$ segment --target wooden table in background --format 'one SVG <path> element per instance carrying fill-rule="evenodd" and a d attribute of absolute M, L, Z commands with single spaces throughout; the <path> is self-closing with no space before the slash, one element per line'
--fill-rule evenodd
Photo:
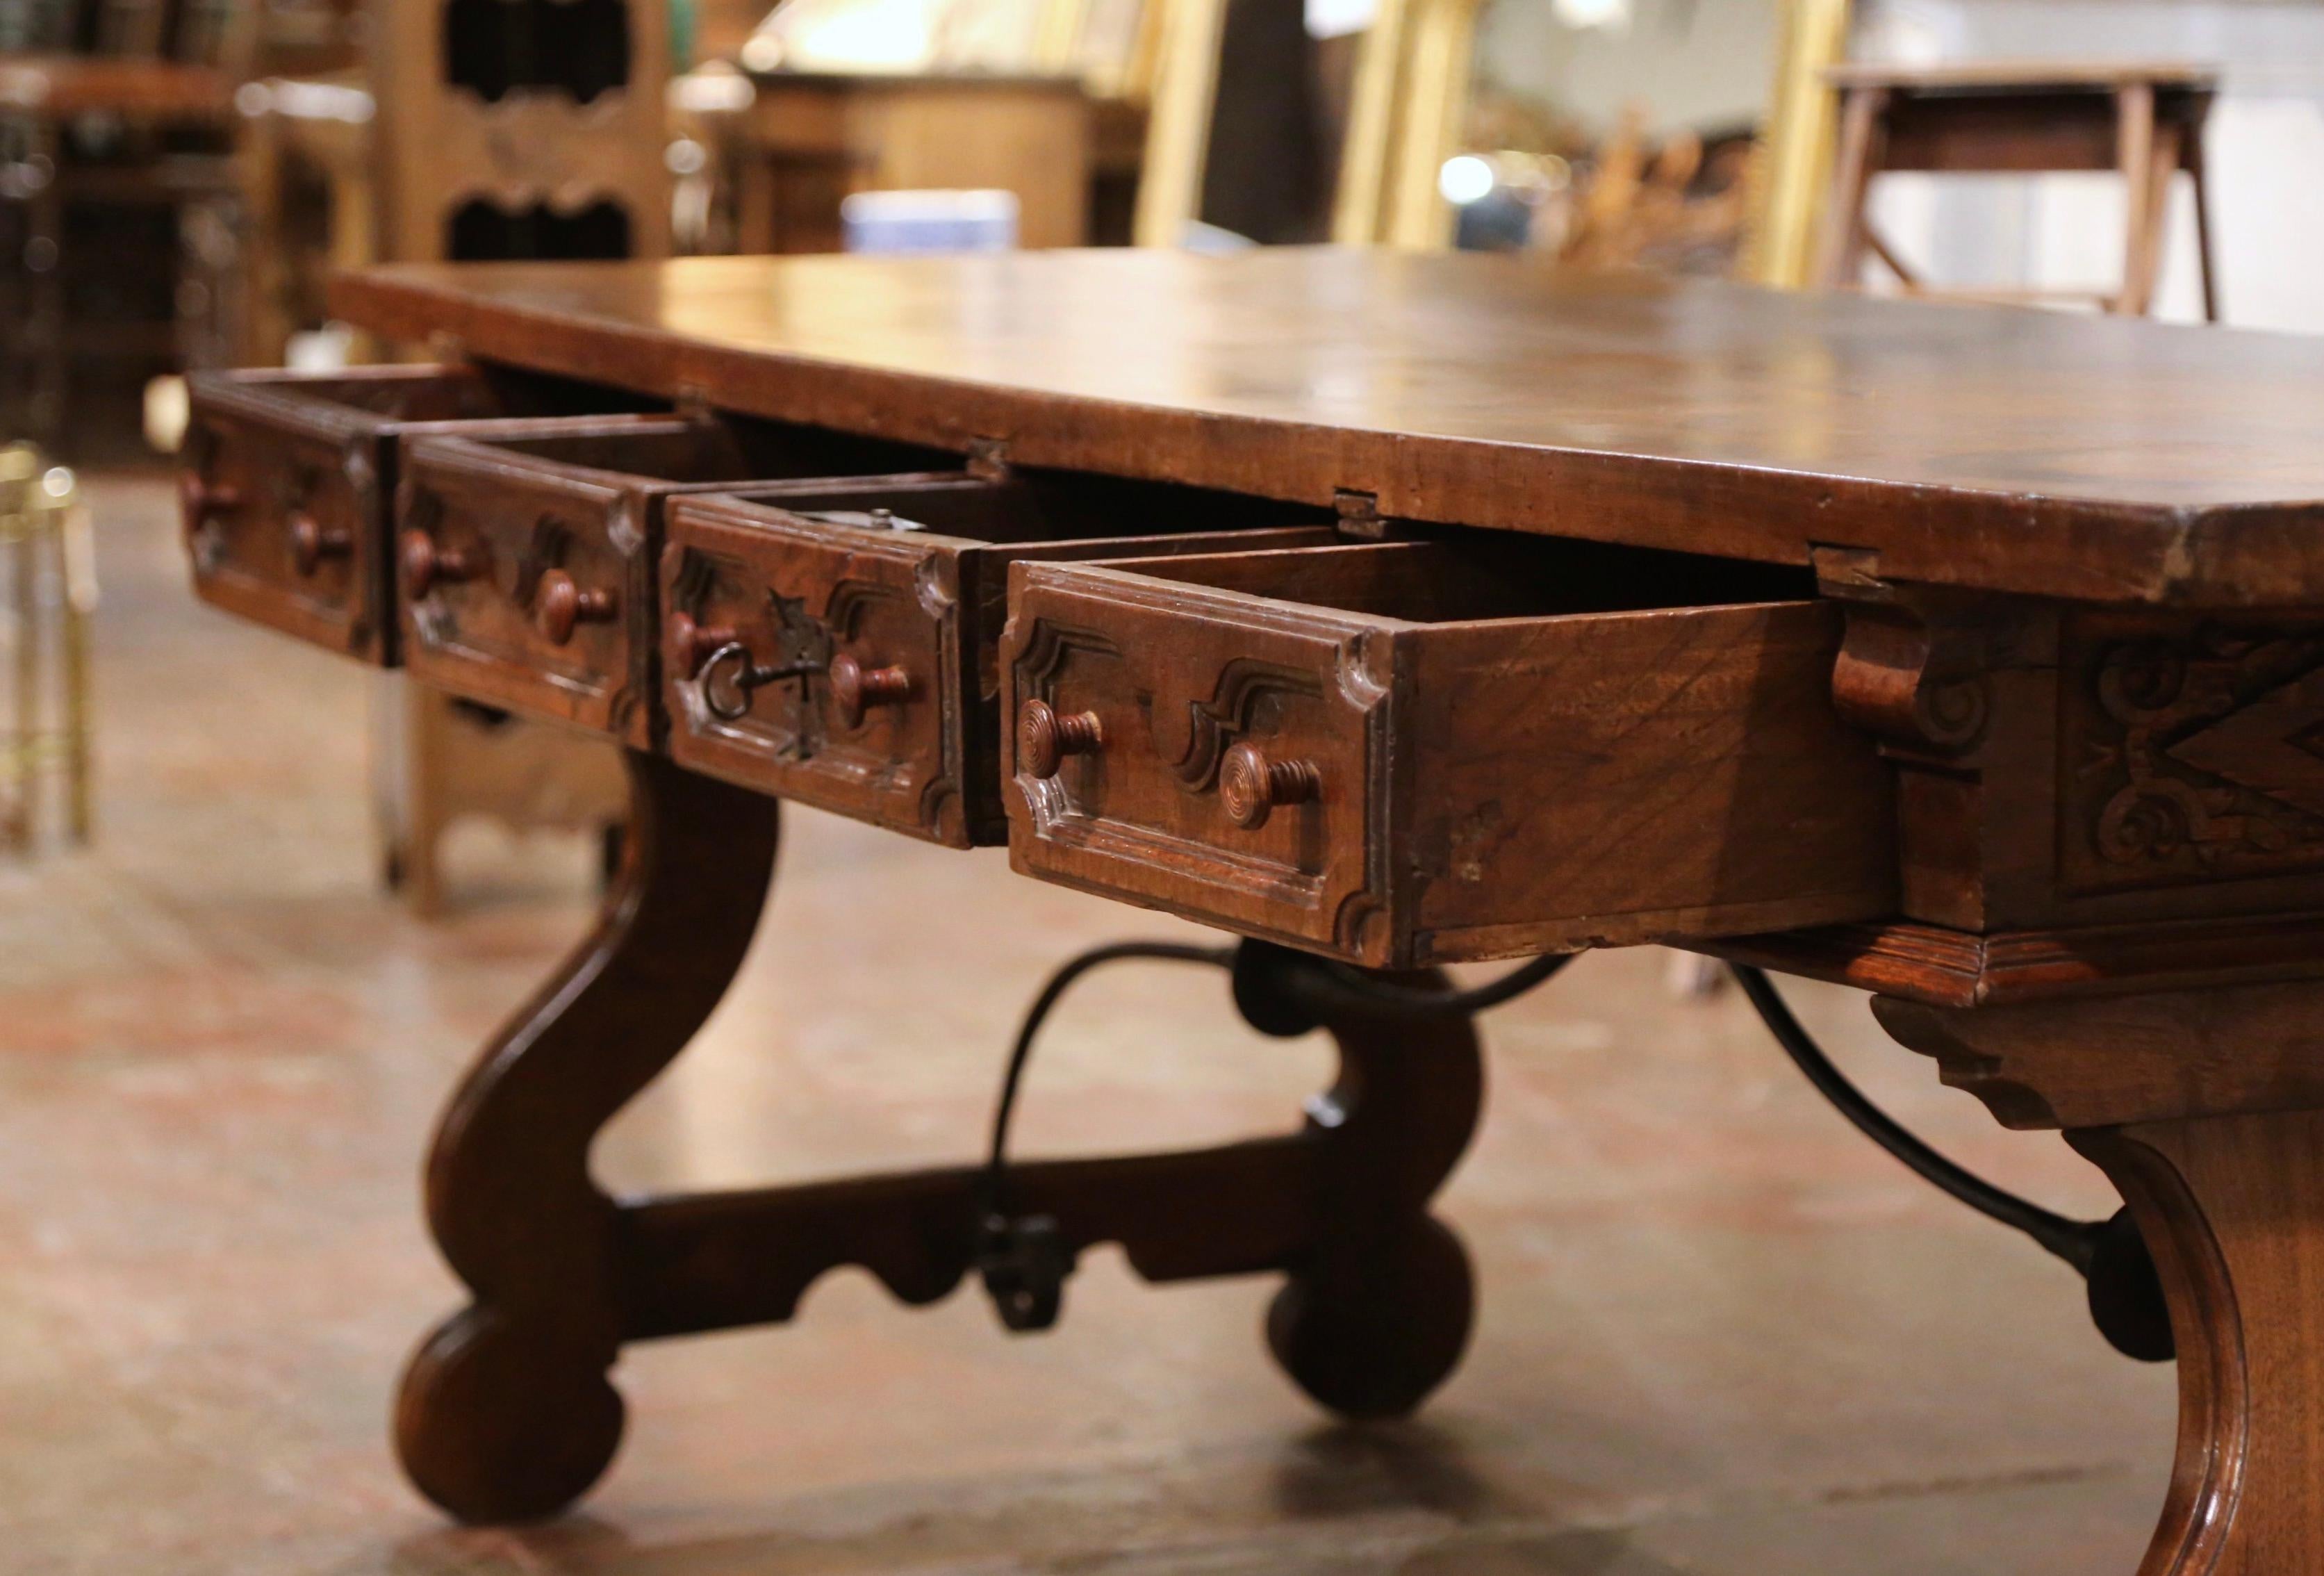
<path fill-rule="evenodd" d="M 219 396 L 187 484 L 199 586 L 216 601 L 476 696 L 627 740 L 640 810 L 636 862 L 598 934 L 490 1048 L 452 1104 L 429 1175 L 430 1222 L 475 1301 L 422 1348 L 397 1415 L 402 1458 L 425 1492 L 471 1519 L 550 1514 L 595 1480 L 622 1428 L 607 1373 L 625 1342 L 788 1318 L 816 1276 L 858 1263 L 913 1304 L 941 1297 L 975 1263 L 980 1174 L 973 1168 L 719 1195 L 615 1201 L 587 1175 L 595 1131 L 682 1050 L 733 976 L 765 897 L 777 795 L 957 847 L 1006 840 L 1014 869 L 1379 971 L 1660 939 L 1868 989 L 1882 1023 L 2012 1126 L 2059 1129 L 2121 1187 L 2161 1275 L 2181 1367 L 2180 1464 L 2144 1576 L 2262 1576 L 2324 1563 L 2324 364 L 2310 340 L 1557 271 L 1504 257 L 1287 251 L 1205 260 L 1171 252 L 393 269 L 345 281 L 339 309 L 390 339 L 453 336 L 479 365 L 347 391 Z M 1465 1145 L 1481 1091 L 1470 1026 L 1327 1012 L 1347 1073 L 1298 1133 L 1204 1152 L 1028 1165 L 1016 1192 L 1071 1251 L 1110 1240 L 1148 1277 L 1283 1273 L 1268 1338 L 1292 1378 L 1344 1415 L 1409 1410 L 1458 1362 L 1471 1310 L 1467 1260 L 1429 1201 Z M 389 464 L 396 441 L 365 410 L 584 423 L 495 438 L 404 437 L 401 539 L 324 486 L 286 513 L 267 500 L 317 430 Z M 677 417 L 606 417 L 614 391 L 686 401 Z M 832 988 L 908 990 L 908 974 Z"/>
<path fill-rule="evenodd" d="M 1857 282 L 1868 250 L 1896 274 L 1909 293 L 1991 300 L 2080 300 L 2130 316 L 2152 310 L 2163 250 L 2171 182 L 2183 172 L 2191 182 L 2204 316 L 2219 319 L 2204 137 L 2219 77 L 2215 69 L 2181 63 L 2038 61 L 1912 66 L 1856 63 L 1832 68 L 1825 77 L 1840 96 L 1841 126 L 1831 199 L 1827 207 L 1813 282 L 1831 289 Z M 2096 291 L 1944 288 L 1927 283 L 1872 230 L 1868 213 L 1870 183 L 1884 171 L 2024 174 L 2059 171 L 2112 172 L 2125 182 L 2124 272 L 2116 290 Z"/>
<path fill-rule="evenodd" d="M 839 202 L 852 193 L 869 190 L 993 189 L 1012 191 L 1019 198 L 1019 244 L 1028 248 L 1074 247 L 1088 242 L 1093 134 L 1093 104 L 1079 78 L 976 74 L 846 74 L 788 72 L 755 76 L 756 101 L 733 129 L 739 246 L 743 251 L 786 253 L 837 251 L 841 244 Z"/>

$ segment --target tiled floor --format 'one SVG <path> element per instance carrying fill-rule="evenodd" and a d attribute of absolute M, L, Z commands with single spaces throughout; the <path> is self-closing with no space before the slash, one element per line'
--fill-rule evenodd
<path fill-rule="evenodd" d="M 614 1571 L 692 1576 L 878 1571 L 1597 1576 L 2129 1572 L 2162 1498 L 2173 1421 L 2173 1376 L 2115 1359 L 2086 1325 L 2070 1272 L 1924 1191 L 1812 1098 L 1735 998 L 1673 1000 L 1657 952 L 1600 955 L 1488 1024 L 1494 1083 L 1485 1131 L 1444 1204 L 1480 1263 L 1482 1316 L 1468 1364 L 1416 1423 L 1365 1432 L 1333 1426 L 1276 1377 L 1257 1336 L 1265 1284 L 1145 1289 L 1108 1253 L 1084 1265 L 1056 1335 L 1007 1339 L 974 1295 L 908 1313 L 853 1273 L 818 1286 L 796 1325 L 635 1350 L 620 1370 L 632 1415 L 625 1452 L 581 1516 L 522 1534 L 454 1531 L 403 1487 L 384 1441 L 390 1385 L 409 1344 L 456 1298 L 417 1216 L 417 1168 L 434 1107 L 470 1050 L 585 926 L 586 851 L 511 848 L 485 828 L 457 840 L 466 904 L 434 926 L 410 920 L 375 889 L 365 815 L 366 674 L 197 607 L 184 587 L 161 484 L 103 484 L 102 838 L 95 852 L 0 867 L 0 1571 L 140 1576 Z M 598 1163 L 622 1184 L 717 1184 L 956 1159 L 973 1154 L 1014 1018 L 1048 965 L 1090 939 L 1170 932 L 1166 921 L 1011 879 L 1001 856 L 958 856 L 802 812 L 790 816 L 779 897 L 742 984 L 690 1058 L 619 1121 Z M 1055 1152 L 1155 1145 L 1288 1124 L 1327 1057 L 1242 1033 L 1216 987 L 1176 971 L 1125 969 L 1093 981 L 1057 1017 L 1032 1078 L 1024 1147 Z M 1858 998 L 1802 985 L 1794 997 L 1868 1086 L 1956 1156 L 2064 1208 L 2108 1210 L 2108 1189 L 2052 1137 L 2007 1134 L 1874 1030 Z"/>

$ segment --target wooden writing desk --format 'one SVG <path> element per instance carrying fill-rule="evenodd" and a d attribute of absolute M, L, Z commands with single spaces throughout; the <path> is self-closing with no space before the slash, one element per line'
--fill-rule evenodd
<path fill-rule="evenodd" d="M 976 1175 L 966 1169 L 732 1195 L 614 1202 L 587 1176 L 592 1135 L 682 1049 L 738 966 L 772 863 L 775 797 L 806 800 L 956 847 L 1006 841 L 1015 869 L 1379 970 L 1663 939 L 1873 989 L 1882 1023 L 2015 1126 L 2060 1128 L 2122 1187 L 2162 1272 L 2182 1366 L 2181 1460 L 2146 1573 L 2324 1569 L 2324 358 L 2305 340 L 1549 272 L 1505 259 L 1282 251 L 1214 261 L 1160 253 L 392 269 L 346 281 L 339 310 L 383 336 L 449 341 L 465 364 L 307 380 L 260 373 L 200 384 L 186 501 L 198 587 L 223 605 L 474 696 L 609 733 L 632 745 L 640 852 L 600 933 L 488 1051 L 449 1111 L 429 1175 L 431 1224 L 475 1301 L 427 1344 L 404 1383 L 398 1438 L 416 1482 L 462 1516 L 549 1514 L 595 1481 L 622 1424 L 606 1373 L 625 1341 L 785 1319 L 816 1275 L 860 1263 L 908 1303 L 944 1295 L 971 1267 Z M 1344 1077 L 1297 1135 L 1195 1154 L 1031 1165 L 1018 1184 L 1073 1248 L 1115 1240 L 1149 1278 L 1286 1272 L 1269 1341 L 1289 1374 L 1326 1405 L 1360 1416 L 1416 1406 L 1459 1359 L 1471 1310 L 1466 1259 L 1427 1202 L 1466 1144 L 1480 1091 L 1471 1030 L 1341 1014 Z"/>

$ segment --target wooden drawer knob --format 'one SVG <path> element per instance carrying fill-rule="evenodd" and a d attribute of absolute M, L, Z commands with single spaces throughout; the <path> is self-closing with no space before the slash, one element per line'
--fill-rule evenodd
<path fill-rule="evenodd" d="M 1103 742 L 1100 720 L 1095 713 L 1059 714 L 1048 704 L 1038 699 L 1027 701 L 1019 710 L 1017 735 L 1018 769 L 1041 779 L 1055 776 L 1066 756 L 1097 751 Z"/>
<path fill-rule="evenodd" d="M 1220 796 L 1230 819 L 1246 831 L 1263 827 L 1275 806 L 1312 801 L 1321 795 L 1321 771 L 1308 760 L 1272 761 L 1259 746 L 1244 742 L 1229 749 L 1220 769 Z"/>
<path fill-rule="evenodd" d="M 738 641 L 737 631 L 731 626 L 703 626 L 685 612 L 672 612 L 666 631 L 666 658 L 674 677 L 681 680 L 694 677 L 717 650 Z"/>
<path fill-rule="evenodd" d="M 181 473 L 180 485 L 181 510 L 188 529 L 197 528 L 215 515 L 229 512 L 240 506 L 241 495 L 237 489 L 210 482 L 197 471 L 189 468 Z"/>
<path fill-rule="evenodd" d="M 558 568 L 543 574 L 536 597 L 536 621 L 541 634 L 553 644 L 562 646 L 570 641 L 580 623 L 611 622 L 617 616 L 618 602 L 613 591 L 582 588 L 569 573 Z"/>
<path fill-rule="evenodd" d="M 843 725 L 852 730 L 861 727 L 871 707 L 900 704 L 909 699 L 914 687 L 910 675 L 902 668 L 890 667 L 865 669 L 854 657 L 843 653 L 834 658 L 827 671 L 831 695 Z"/>
<path fill-rule="evenodd" d="M 405 532 L 401 542 L 401 556 L 402 576 L 407 594 L 415 600 L 424 597 L 438 585 L 461 582 L 475 577 L 478 567 L 469 554 L 458 549 L 439 548 L 426 532 L 415 530 Z"/>
<path fill-rule="evenodd" d="M 353 538 L 346 530 L 326 527 L 308 512 L 300 511 L 290 520 L 290 540 L 293 565 L 301 576 L 313 577 L 325 561 L 346 558 L 353 553 Z"/>

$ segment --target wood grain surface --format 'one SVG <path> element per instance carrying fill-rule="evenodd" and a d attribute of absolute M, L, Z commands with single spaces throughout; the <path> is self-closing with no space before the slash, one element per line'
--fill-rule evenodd
<path fill-rule="evenodd" d="M 944 259 L 719 258 L 644 264 L 406 266 L 343 279 L 335 308 L 354 323 L 397 337 L 449 335 L 472 354 L 765 414 L 954 447 L 1002 439 L 1016 462 L 1084 467 L 1323 503 L 1357 493 L 1387 515 L 1803 563 L 1813 543 L 1858 548 L 1880 576 L 2080 599 L 2229 605 L 2324 602 L 2324 360 L 2307 339 L 1987 308 L 1766 292 L 1730 284 L 1568 272 L 1500 257 L 1275 249 L 1222 259 L 1139 250 Z"/>

